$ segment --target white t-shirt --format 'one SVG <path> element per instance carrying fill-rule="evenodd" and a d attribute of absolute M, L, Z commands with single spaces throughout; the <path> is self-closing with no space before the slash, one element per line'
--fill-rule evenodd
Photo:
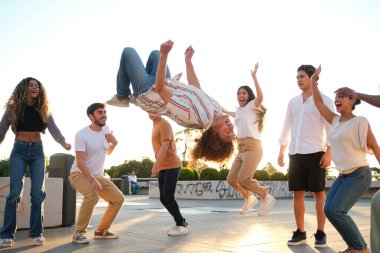
<path fill-rule="evenodd" d="M 129 181 L 136 183 L 137 183 L 137 176 L 135 176 L 129 175 L 128 177 Z"/>
<path fill-rule="evenodd" d="M 367 146 L 368 120 L 364 117 L 360 116 L 356 116 L 349 120 L 344 122 L 339 122 L 341 116 L 336 116 L 332 122 L 332 127 L 329 133 L 329 137 L 331 144 L 331 153 L 332 159 L 336 167 L 339 171 L 343 171 L 365 166 L 369 166 L 366 157 L 366 153 L 372 153 Z"/>
<path fill-rule="evenodd" d="M 108 126 L 104 126 L 100 132 L 93 131 L 90 127 L 86 127 L 77 132 L 75 139 L 75 151 L 80 151 L 85 152 L 85 164 L 91 174 L 95 176 L 102 176 L 104 173 L 104 164 L 105 160 L 106 152 L 109 147 L 109 143 L 105 140 L 105 134 L 110 132 Z M 81 172 L 77 164 L 76 157 L 75 159 L 70 172 Z"/>
<path fill-rule="evenodd" d="M 259 106 L 259 108 L 255 107 L 255 100 L 251 100 L 248 104 L 243 107 L 239 107 L 236 111 L 234 121 L 235 125 L 237 129 L 237 136 L 239 139 L 242 138 L 250 137 L 259 140 L 261 140 L 261 134 L 258 129 L 258 125 L 259 121 L 258 114 L 257 110 L 261 110 Z"/>

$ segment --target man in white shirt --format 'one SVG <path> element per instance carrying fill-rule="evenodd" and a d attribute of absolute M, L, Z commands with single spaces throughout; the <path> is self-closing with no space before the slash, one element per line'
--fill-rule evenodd
<path fill-rule="evenodd" d="M 306 233 L 304 229 L 305 200 L 304 199 L 306 191 L 313 192 L 314 198 L 316 202 L 317 226 L 317 232 L 314 234 L 315 238 L 315 247 L 326 247 L 326 235 L 324 232 L 324 227 L 326 218 L 323 211 L 323 207 L 326 199 L 325 188 L 325 168 L 329 166 L 331 162 L 330 148 L 326 142 L 326 132 L 329 130 L 330 126 L 323 118 L 316 107 L 312 96 L 311 77 L 316 69 L 311 65 L 301 65 L 297 71 L 297 83 L 302 93 L 289 101 L 287 111 L 281 136 L 279 141 L 281 146 L 278 158 L 278 163 L 282 168 L 285 164 L 284 161 L 284 152 L 289 145 L 289 170 L 288 174 L 289 186 L 289 190 L 294 192 L 294 212 L 297 230 L 293 232 L 293 237 L 287 243 L 292 246 L 306 244 Z M 332 100 L 326 96 L 322 94 L 325 104 L 334 112 L 334 104 Z"/>
<path fill-rule="evenodd" d="M 101 196 L 109 204 L 100 223 L 94 233 L 94 239 L 117 239 L 118 235 L 108 231 L 124 201 L 124 196 L 117 187 L 116 185 L 111 182 L 109 178 L 104 177 L 104 165 L 106 154 L 111 154 L 117 144 L 117 140 L 110 131 L 106 123 L 107 117 L 104 103 L 94 103 L 87 108 L 87 115 L 91 121 L 90 125 L 78 131 L 75 137 L 75 150 L 76 156 L 70 172 L 69 180 L 73 188 L 80 192 L 83 196 L 83 200 L 78 215 L 75 226 L 75 232 L 72 239 L 72 243 L 78 243 L 82 244 L 90 242 L 85 235 L 94 208 Z"/>
<path fill-rule="evenodd" d="M 128 179 L 131 185 L 131 188 L 132 194 L 137 194 L 141 189 L 141 185 L 137 183 L 137 179 L 136 172 L 137 171 L 133 170 L 131 171 L 131 175 L 128 176 Z"/>

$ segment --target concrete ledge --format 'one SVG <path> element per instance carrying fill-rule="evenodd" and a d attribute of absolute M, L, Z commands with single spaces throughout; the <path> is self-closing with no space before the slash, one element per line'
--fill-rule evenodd
<path fill-rule="evenodd" d="M 44 222 L 43 224 L 45 228 L 50 227 L 56 227 L 62 225 L 62 212 L 63 190 L 63 178 L 45 178 L 45 188 L 47 196 L 44 202 Z M 30 228 L 30 205 L 31 207 L 30 198 L 30 178 L 26 176 L 24 183 L 24 188 L 22 196 L 17 211 L 17 226 L 19 229 Z M 3 224 L 4 218 L 4 212 L 6 200 L 9 192 L 9 177 L 0 177 L 0 226 L 4 225 Z"/>
<path fill-rule="evenodd" d="M 205 199 L 209 200 L 214 199 L 242 199 L 242 196 L 236 190 L 229 186 L 227 182 L 222 180 L 211 180 L 207 181 L 178 181 L 176 188 L 175 197 L 178 199 Z M 288 190 L 288 181 L 260 181 L 261 184 L 270 187 L 270 194 L 277 198 L 292 198 L 294 193 Z M 149 181 L 149 198 L 159 198 L 159 190 L 157 181 Z M 374 193 L 380 188 L 380 181 L 373 181 L 369 190 L 362 198 L 371 198 Z M 326 181 L 326 193 L 328 191 L 334 181 Z M 308 197 L 312 196 L 311 192 L 306 194 L 307 198 Z"/>

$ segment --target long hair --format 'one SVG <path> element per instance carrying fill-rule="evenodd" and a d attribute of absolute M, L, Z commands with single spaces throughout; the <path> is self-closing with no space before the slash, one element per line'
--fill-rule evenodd
<path fill-rule="evenodd" d="M 46 124 L 50 114 L 48 105 L 48 101 L 45 89 L 41 82 L 36 79 L 31 77 L 28 77 L 24 79 L 16 86 L 6 104 L 5 105 L 5 109 L 9 109 L 10 113 L 11 125 L 17 127 L 19 120 L 23 118 L 24 108 L 27 103 L 28 87 L 29 82 L 33 80 L 36 81 L 39 87 L 39 91 L 38 95 L 33 104 L 33 106 L 39 114 L 44 124 Z"/>
<path fill-rule="evenodd" d="M 234 152 L 234 148 L 233 141 L 229 142 L 226 142 L 220 138 L 220 137 L 211 127 L 209 129 L 203 132 L 200 138 L 195 140 L 196 144 L 191 153 L 191 157 L 195 160 L 200 159 L 204 159 L 209 161 L 213 161 L 219 163 L 223 162 L 229 159 Z"/>
<path fill-rule="evenodd" d="M 260 109 L 256 109 L 255 111 L 258 117 L 258 129 L 261 133 L 263 128 L 265 116 L 267 109 L 262 105 L 260 105 Z M 244 89 L 248 94 L 248 99 L 247 104 L 251 101 L 255 99 L 256 97 L 254 94 L 252 89 L 248 86 L 244 85 L 244 86 L 239 87 L 238 92 L 236 93 L 238 93 L 240 89 Z"/>

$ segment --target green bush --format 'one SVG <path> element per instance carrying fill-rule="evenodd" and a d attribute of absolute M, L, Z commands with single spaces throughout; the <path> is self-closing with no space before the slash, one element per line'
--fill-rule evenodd
<path fill-rule="evenodd" d="M 218 170 L 213 168 L 206 168 L 202 170 L 199 176 L 199 180 L 218 180 L 220 179 L 220 175 Z"/>
<path fill-rule="evenodd" d="M 198 180 L 199 178 L 198 172 L 196 170 L 192 170 L 194 174 L 194 180 Z"/>
<path fill-rule="evenodd" d="M 183 168 L 182 168 L 180 172 L 178 180 L 182 181 L 186 181 L 197 180 L 196 178 L 195 180 L 195 175 L 193 170 L 189 168 L 185 168 L 187 167 Z"/>
<path fill-rule="evenodd" d="M 273 181 L 284 181 L 284 177 L 285 177 L 283 173 L 278 171 L 271 173 L 270 176 L 270 180 Z"/>
<path fill-rule="evenodd" d="M 253 178 L 259 181 L 268 181 L 270 178 L 269 173 L 267 171 L 263 170 L 257 170 L 254 175 Z"/>
<path fill-rule="evenodd" d="M 227 180 L 227 177 L 230 170 L 228 169 L 222 169 L 219 171 L 220 179 L 221 180 Z"/>
<path fill-rule="evenodd" d="M 9 158 L 7 159 L 3 158 L 5 159 L 0 160 L 0 177 L 8 177 L 9 175 Z"/>

